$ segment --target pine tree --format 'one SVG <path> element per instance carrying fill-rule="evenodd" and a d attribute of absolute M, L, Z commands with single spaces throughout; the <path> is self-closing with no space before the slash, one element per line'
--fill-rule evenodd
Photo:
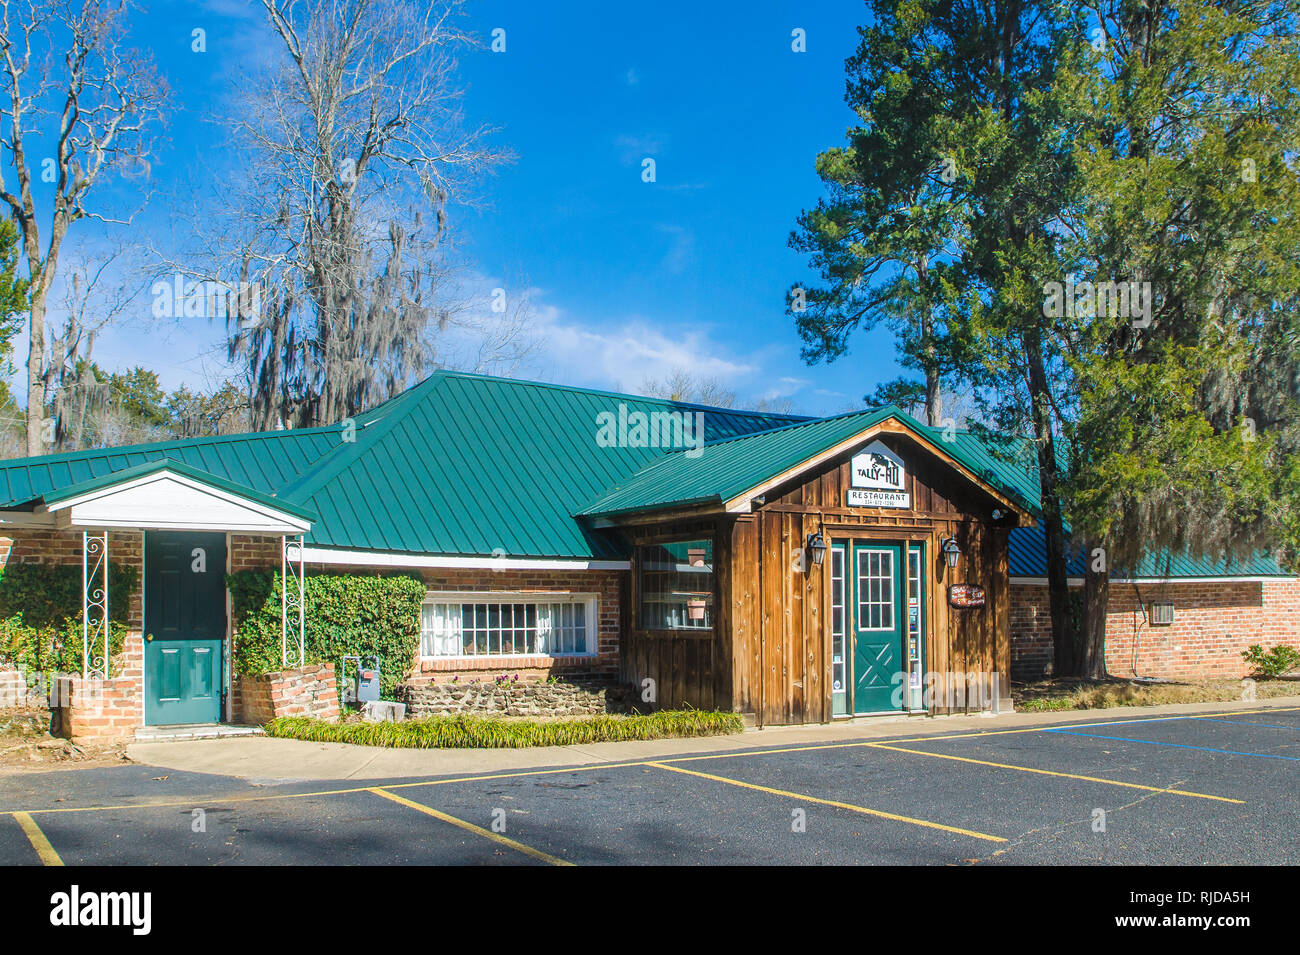
<path fill-rule="evenodd" d="M 1062 36 L 1057 8 L 1035 0 L 995 0 L 989 4 L 938 0 L 872 0 L 873 26 L 861 28 L 862 44 L 849 63 L 846 99 L 861 119 L 845 147 L 821 154 L 817 167 L 831 195 L 802 218 L 791 244 L 809 254 L 826 285 L 792 297 L 790 308 L 811 362 L 843 354 L 849 334 L 886 319 L 895 322 L 903 354 L 925 371 L 930 422 L 942 423 L 942 411 L 928 400 L 944 376 L 962 380 L 980 400 L 980 417 L 1013 434 L 1027 436 L 1041 490 L 1051 614 L 1058 671 L 1073 667 L 1063 508 L 1059 409 L 1069 387 L 1060 322 L 1042 310 L 1042 276 L 1058 273 L 1061 238 L 1055 228 L 1074 180 L 1069 136 L 1060 123 L 1053 82 L 1071 49 Z"/>
<path fill-rule="evenodd" d="M 1088 633 L 1082 647 L 1082 675 L 1104 676 L 1105 609 L 1111 572 L 1134 572 L 1143 558 L 1169 551 L 1230 560 L 1271 548 L 1291 535 L 1290 558 L 1294 557 L 1300 310 L 1300 192 L 1295 161 L 1300 145 L 1300 51 L 1295 3 L 1231 2 L 1209 7 L 1180 0 L 1108 0 L 1093 6 L 1087 37 L 1076 31 L 1073 40 L 1090 67 L 1072 74 L 1077 114 L 1088 119 L 1076 127 L 1077 201 L 1065 219 L 1076 238 L 1074 269 L 1097 289 L 1116 283 L 1140 294 L 1141 310 L 1112 296 L 1074 316 L 1071 370 L 1079 398 L 1070 416 L 1076 467 L 1068 488 L 1070 519 L 1089 552 L 1085 602 Z"/>

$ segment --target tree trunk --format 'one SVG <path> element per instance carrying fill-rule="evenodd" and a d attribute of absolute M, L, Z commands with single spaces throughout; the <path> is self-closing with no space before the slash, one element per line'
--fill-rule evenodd
<path fill-rule="evenodd" d="M 1058 489 L 1060 478 L 1057 464 L 1048 388 L 1039 333 L 1035 330 L 1026 335 L 1024 342 L 1029 375 L 1029 389 L 1041 492 L 1041 506 L 1045 528 L 1047 573 L 1054 653 L 1053 676 L 1075 675 L 1078 664 L 1075 653 L 1073 628 L 1070 621 L 1068 581 L 1063 513 Z"/>
<path fill-rule="evenodd" d="M 937 370 L 927 365 L 925 369 L 926 408 L 928 424 L 932 427 L 941 427 L 943 422 L 943 403 L 940 379 Z"/>
<path fill-rule="evenodd" d="M 29 313 L 30 329 L 27 368 L 26 449 L 28 457 L 44 454 L 44 416 L 45 390 L 43 376 L 44 352 L 44 334 L 46 303 L 44 290 L 32 289 Z"/>
<path fill-rule="evenodd" d="M 1106 675 L 1105 650 L 1106 617 L 1109 593 L 1109 574 L 1108 569 L 1094 570 L 1089 556 L 1089 564 L 1085 577 L 1084 602 L 1084 630 L 1077 675 L 1089 679 L 1104 679 Z M 1087 551 L 1090 556 L 1095 551 L 1091 545 Z"/>
<path fill-rule="evenodd" d="M 939 365 L 934 340 L 933 316 L 928 307 L 923 309 L 919 318 L 919 341 L 921 345 L 921 362 L 925 378 L 925 405 L 928 425 L 932 427 L 941 427 L 943 420 L 943 406 Z M 916 264 L 919 287 L 924 294 L 929 292 L 930 280 L 928 267 L 929 257 L 923 253 Z"/>

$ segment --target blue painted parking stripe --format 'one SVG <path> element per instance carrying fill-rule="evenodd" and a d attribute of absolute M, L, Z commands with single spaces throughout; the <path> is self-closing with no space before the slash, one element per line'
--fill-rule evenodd
<path fill-rule="evenodd" d="M 1124 720 L 1098 720 L 1090 722 L 1068 724 L 1061 729 L 1085 728 L 1091 726 L 1106 726 L 1175 721 L 1207 720 L 1213 718 L 1202 714 L 1194 714 L 1190 715 L 1184 715 L 1160 717 L 1142 717 Z M 1267 709 L 1259 712 L 1269 712 Z"/>
<path fill-rule="evenodd" d="M 1047 728 L 1045 732 L 1116 741 L 1129 742 L 1211 752 L 1230 755 L 1237 755 L 1300 762 L 1300 757 L 1288 756 L 1241 751 L 1233 751 L 1208 747 L 1133 738 L 1110 736 L 1099 734 L 1075 732 L 1063 729 Z"/>
<path fill-rule="evenodd" d="M 1227 723 L 1231 724 L 1283 729 L 1295 732 L 1300 732 L 1300 725 L 1293 724 L 1291 725 L 1264 723 L 1252 721 L 1240 720 L 1232 720 L 1216 718 L 1207 718 L 1205 722 Z"/>

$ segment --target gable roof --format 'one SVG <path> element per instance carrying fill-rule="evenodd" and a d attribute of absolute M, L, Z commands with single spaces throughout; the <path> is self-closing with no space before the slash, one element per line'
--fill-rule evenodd
<path fill-rule="evenodd" d="M 168 458 L 163 457 L 94 478 L 65 485 L 47 492 L 28 503 L 32 505 L 40 504 L 51 510 L 80 498 L 158 474 L 175 475 L 310 522 L 317 518 L 310 509 L 291 504 L 259 491 Z"/>
<path fill-rule="evenodd" d="M 115 474 L 131 467 L 167 459 L 269 495 L 294 477 L 308 470 L 339 448 L 340 427 L 331 427 L 187 439 L 0 461 L 0 508 L 12 509 L 72 485 Z"/>
<path fill-rule="evenodd" d="M 425 555 L 624 559 L 627 544 L 612 532 L 600 531 L 574 515 L 607 513 L 621 501 L 691 496 L 715 502 L 770 466 L 758 462 L 769 451 L 794 463 L 808 448 L 826 446 L 892 417 L 995 489 L 1037 511 L 1038 493 L 1034 462 L 1014 463 L 1022 442 L 927 427 L 893 407 L 818 419 L 732 410 L 617 393 L 454 372 L 437 372 L 416 386 L 354 419 L 355 433 L 342 426 L 198 438 L 0 461 L 0 510 L 22 510 L 124 479 L 131 468 L 191 468 L 208 483 L 226 482 L 238 493 L 259 495 L 262 503 L 316 519 L 305 542 L 316 547 Z M 703 412 L 707 452 L 694 459 L 658 447 L 604 446 L 597 440 L 599 414 L 630 412 Z M 1239 565 L 1155 554 L 1143 563 L 1142 576 L 1281 576 L 1277 562 L 1263 554 Z M 1032 525 L 1011 531 L 1011 576 L 1045 576 L 1042 529 Z M 1076 558 L 1069 573 L 1082 574 L 1081 558 Z"/>
<path fill-rule="evenodd" d="M 434 554 L 502 555 L 512 557 L 622 557 L 619 541 L 573 520 L 573 511 L 595 494 L 663 454 L 659 447 L 604 446 L 597 440 L 599 415 L 682 411 L 703 413 L 712 432 L 732 436 L 791 422 L 793 416 L 741 412 L 651 398 L 444 371 L 426 380 L 399 413 L 388 414 L 359 433 L 353 453 L 326 462 L 283 489 L 288 499 L 311 507 L 321 516 L 309 539 L 318 546 Z"/>
<path fill-rule="evenodd" d="M 611 516 L 695 505 L 723 505 L 831 452 L 838 453 L 846 443 L 864 442 L 886 422 L 893 421 L 925 448 L 963 468 L 971 478 L 1028 512 L 1038 511 L 1037 495 L 1024 494 L 1023 481 L 1008 480 L 1007 468 L 998 468 L 986 448 L 977 455 L 967 442 L 943 441 L 942 431 L 924 426 L 895 406 L 891 406 L 783 425 L 760 433 L 709 441 L 704 448 L 673 452 L 656 459 L 620 484 L 598 495 L 576 513 L 583 516 Z"/>
<path fill-rule="evenodd" d="M 0 462 L 0 509 L 15 509 L 78 484 L 163 459 L 176 461 L 317 515 L 306 544 L 322 547 L 438 555 L 607 558 L 624 556 L 619 540 L 573 520 L 572 512 L 596 493 L 664 453 L 661 447 L 600 446 L 597 416 L 604 412 L 701 412 L 711 433 L 729 437 L 800 420 L 796 416 L 748 412 L 549 384 L 442 371 L 354 419 L 355 432 L 342 426 L 182 440 Z"/>

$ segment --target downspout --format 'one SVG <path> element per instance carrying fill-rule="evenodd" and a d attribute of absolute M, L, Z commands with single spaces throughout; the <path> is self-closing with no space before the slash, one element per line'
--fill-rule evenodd
<path fill-rule="evenodd" d="M 1133 626 L 1134 627 L 1133 644 L 1132 671 L 1135 679 L 1143 679 L 1138 670 L 1139 656 L 1139 646 L 1141 631 L 1141 622 L 1149 622 L 1144 599 L 1142 597 L 1140 589 L 1136 580 L 1131 583 L 1141 612 L 1140 618 L 1135 614 Z"/>

